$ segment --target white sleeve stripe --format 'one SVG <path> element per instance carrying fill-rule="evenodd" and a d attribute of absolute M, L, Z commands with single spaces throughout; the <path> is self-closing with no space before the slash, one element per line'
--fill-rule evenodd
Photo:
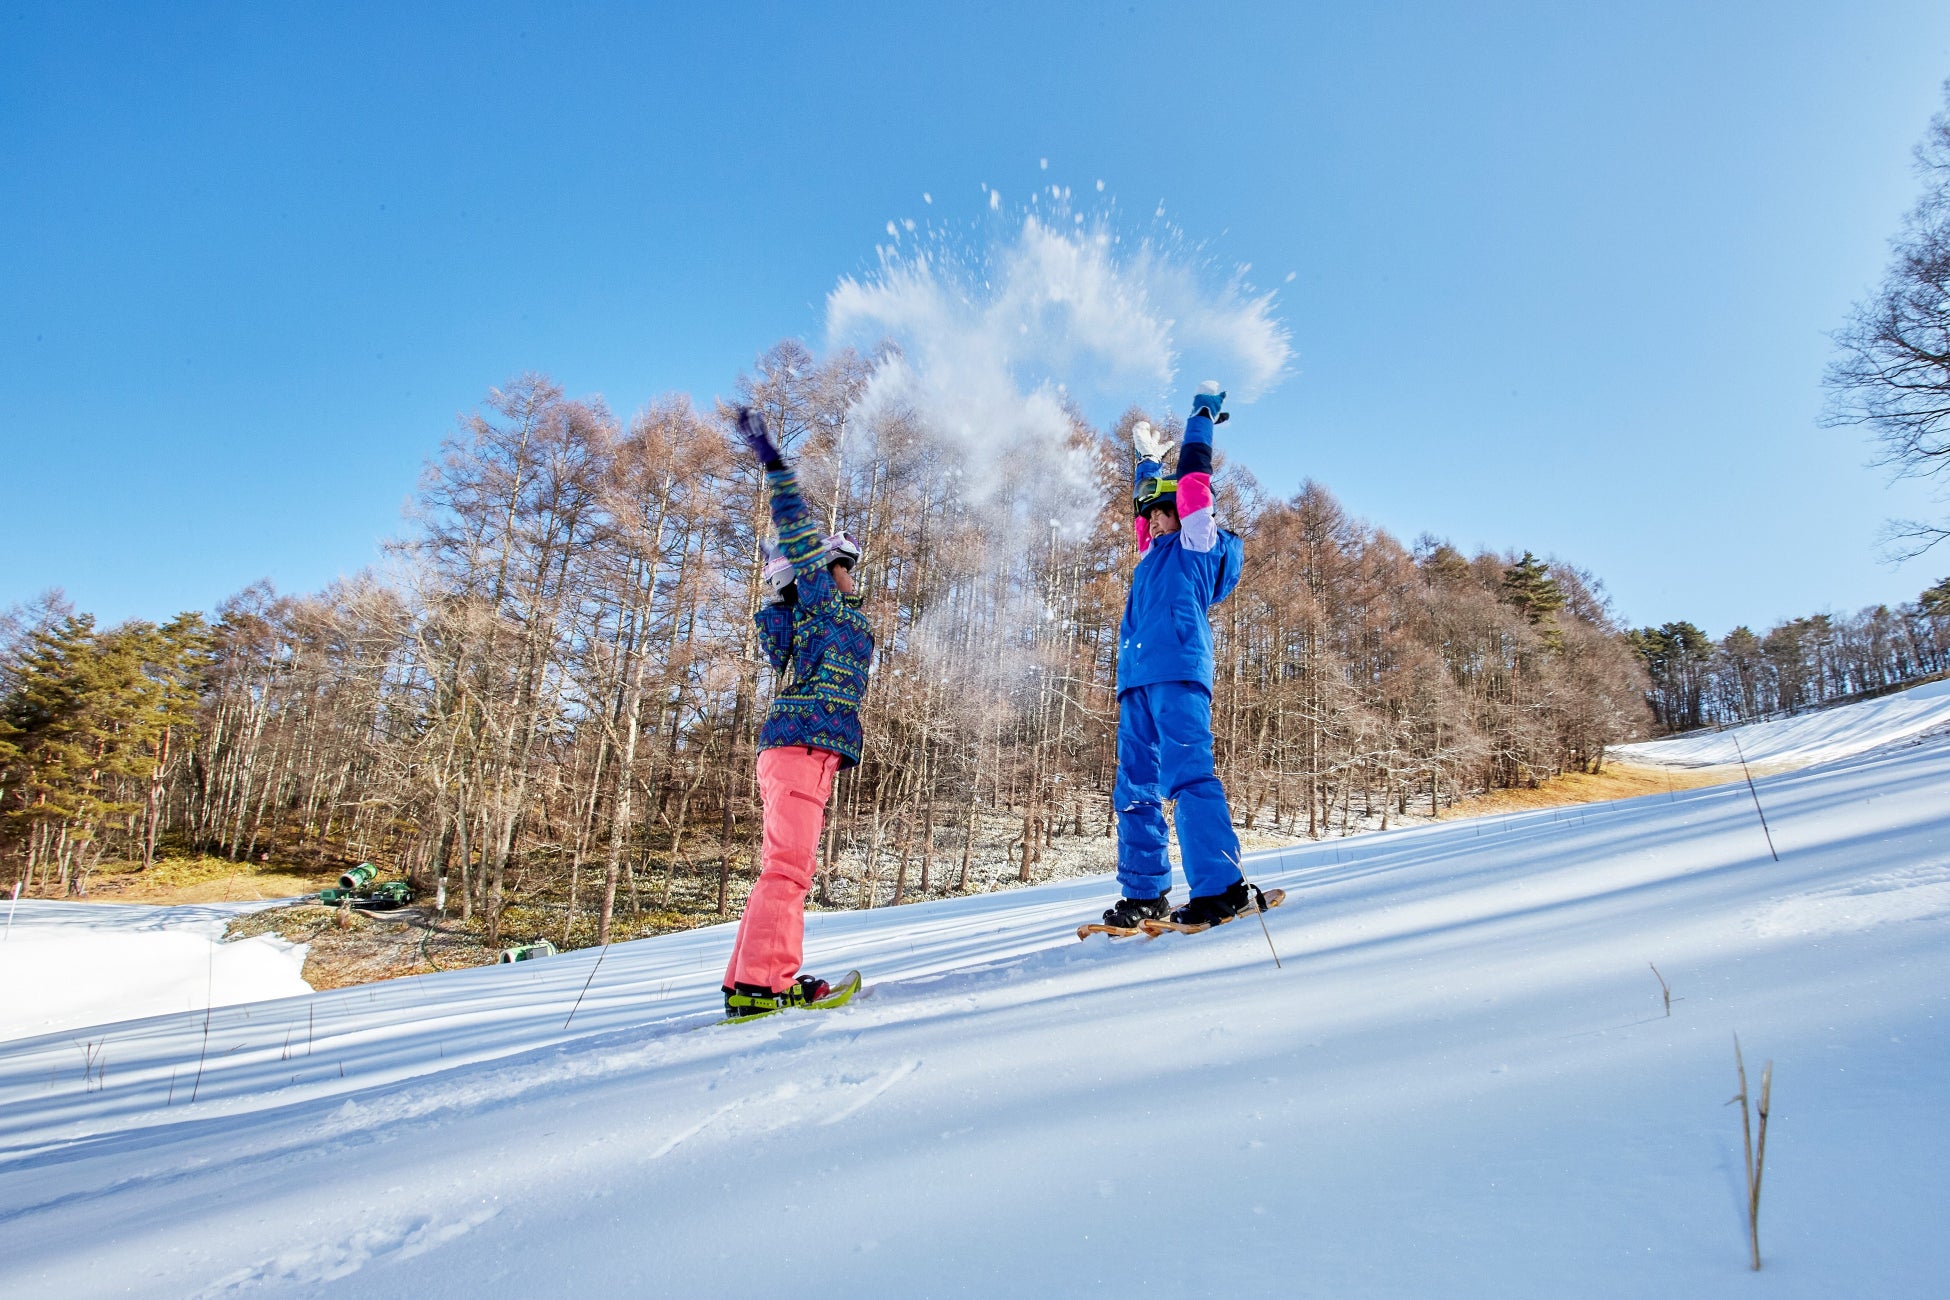
<path fill-rule="evenodd" d="M 1208 506 L 1183 517 L 1180 522 L 1180 530 L 1183 535 L 1183 543 L 1188 549 L 1198 552 L 1210 552 L 1218 542 L 1219 531 L 1212 508 Z"/>

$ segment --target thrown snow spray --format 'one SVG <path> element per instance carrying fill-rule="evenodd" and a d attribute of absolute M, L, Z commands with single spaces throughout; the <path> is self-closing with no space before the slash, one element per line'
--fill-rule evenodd
<path fill-rule="evenodd" d="M 1274 294 L 1258 292 L 1246 281 L 1247 265 L 1223 269 L 1156 211 L 1144 233 L 1133 231 L 1109 199 L 1086 211 L 1065 187 L 1048 185 L 1015 206 L 986 186 L 988 212 L 968 227 L 890 220 L 875 273 L 841 280 L 826 300 L 829 343 L 856 346 L 876 357 L 873 372 L 850 412 L 848 424 L 872 437 L 924 438 L 959 479 L 962 504 L 981 511 L 1000 550 L 990 561 L 1004 567 L 1053 538 L 1080 542 L 1097 525 L 1107 498 L 1101 448 L 1087 433 L 1092 419 L 1107 427 L 1130 407 L 1182 412 L 1192 387 L 1209 375 L 1229 388 L 1231 406 L 1248 405 L 1283 379 L 1291 357 L 1289 332 L 1274 313 Z M 1052 617 L 1048 609 L 1008 612 L 1005 622 Z"/>
<path fill-rule="evenodd" d="M 1248 405 L 1282 379 L 1291 356 L 1288 330 L 1273 314 L 1273 294 L 1253 291 L 1243 266 L 1222 273 L 1157 212 L 1149 235 L 1123 234 L 1114 202 L 1089 213 L 1073 205 L 1070 189 L 1051 185 L 1011 213 L 986 185 L 992 216 L 973 230 L 889 221 L 890 242 L 877 248 L 879 270 L 863 280 L 845 277 L 827 297 L 828 338 L 873 350 L 890 343 L 852 413 L 869 430 L 897 415 L 959 453 L 984 505 L 1033 474 L 1097 491 L 1075 450 L 1073 417 L 1111 419 L 1132 405 L 1179 410 L 1186 396 L 1175 391 L 1186 363 L 1219 380 L 1230 390 L 1232 406 Z M 1061 523 L 1088 529 L 1100 502 L 1091 500 Z"/>

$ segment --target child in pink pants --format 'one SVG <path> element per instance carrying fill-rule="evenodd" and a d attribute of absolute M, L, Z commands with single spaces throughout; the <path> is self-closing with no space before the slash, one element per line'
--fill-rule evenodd
<path fill-rule="evenodd" d="M 760 877 L 747 902 L 723 984 L 728 1016 L 760 1014 L 818 999 L 829 990 L 826 982 L 801 973 L 805 901 L 814 872 L 825 807 L 838 771 L 858 763 L 861 750 L 859 707 L 867 686 L 874 642 L 851 577 L 862 548 L 845 532 L 822 537 L 759 413 L 746 408 L 739 413 L 740 434 L 765 469 L 782 557 L 765 566 L 769 596 L 755 616 L 763 647 L 780 682 L 759 735 L 758 780 L 764 813 Z"/>
<path fill-rule="evenodd" d="M 741 987 L 770 994 L 795 983 L 802 963 L 804 901 L 812 881 L 826 803 L 841 761 L 839 754 L 810 747 L 784 747 L 761 750 L 756 765 L 764 816 L 760 877 L 747 902 L 724 982 L 733 992 Z"/>

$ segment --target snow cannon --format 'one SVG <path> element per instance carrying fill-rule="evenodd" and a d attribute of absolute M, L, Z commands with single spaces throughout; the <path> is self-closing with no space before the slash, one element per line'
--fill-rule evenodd
<path fill-rule="evenodd" d="M 328 888 L 319 892 L 316 896 L 318 902 L 325 906 L 336 906 L 356 900 L 355 891 L 344 888 Z"/>
<path fill-rule="evenodd" d="M 500 964 L 532 960 L 555 955 L 559 952 L 548 939 L 539 939 L 530 943 L 507 948 L 502 951 L 499 960 Z"/>
<path fill-rule="evenodd" d="M 360 889 L 370 884 L 377 876 L 378 870 L 372 863 L 360 863 L 341 875 L 339 882 L 341 888 L 348 891 Z"/>

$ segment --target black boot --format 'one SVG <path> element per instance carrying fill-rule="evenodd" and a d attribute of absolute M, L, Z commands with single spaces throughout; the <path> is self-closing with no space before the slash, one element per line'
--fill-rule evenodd
<path fill-rule="evenodd" d="M 1220 894 L 1193 897 L 1186 905 L 1172 912 L 1171 919 L 1179 924 L 1207 926 L 1231 919 L 1248 910 L 1251 904 L 1249 887 L 1242 878 Z"/>
<path fill-rule="evenodd" d="M 827 996 L 831 991 L 829 983 L 811 976 L 802 976 L 784 990 L 774 992 L 761 986 L 741 983 L 723 990 L 727 1018 L 735 1018 L 761 1015 L 792 1007 L 802 1007 Z"/>
<path fill-rule="evenodd" d="M 1151 899 L 1123 898 L 1103 914 L 1105 925 L 1128 929 L 1135 929 L 1143 919 L 1162 919 L 1169 910 L 1168 894 Z"/>

